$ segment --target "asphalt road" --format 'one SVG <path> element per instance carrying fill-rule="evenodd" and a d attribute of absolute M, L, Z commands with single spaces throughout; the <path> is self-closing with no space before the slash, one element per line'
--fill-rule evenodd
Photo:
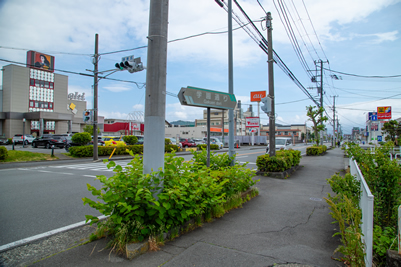
<path fill-rule="evenodd" d="M 98 211 L 83 205 L 82 198 L 87 197 L 96 200 L 86 188 L 88 183 L 98 188 L 102 187 L 96 179 L 96 175 L 104 175 L 108 177 L 113 175 L 112 170 L 108 170 L 103 162 L 67 160 L 55 162 L 49 165 L 26 166 L 0 170 L 0 246 L 26 238 L 85 220 L 85 215 L 100 215 Z M 265 153 L 265 147 L 247 147 L 237 150 L 237 161 L 241 163 L 248 162 L 248 168 L 256 169 L 256 157 Z M 292 147 L 301 151 L 301 155 L 305 153 L 306 146 L 302 145 Z M 131 160 L 119 160 L 115 162 L 123 167 Z M 193 155 L 183 155 L 184 160 L 190 160 Z M 29 150 L 43 150 L 28 147 Z"/>

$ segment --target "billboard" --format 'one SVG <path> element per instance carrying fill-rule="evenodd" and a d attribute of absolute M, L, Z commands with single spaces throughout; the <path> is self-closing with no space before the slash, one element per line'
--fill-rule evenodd
<path fill-rule="evenodd" d="M 370 131 L 378 131 L 378 123 L 371 123 L 370 127 Z"/>
<path fill-rule="evenodd" d="M 370 112 L 368 113 L 369 119 L 369 120 L 373 121 L 377 121 L 377 112 Z"/>
<path fill-rule="evenodd" d="M 256 92 L 251 92 L 250 99 L 251 102 L 260 102 L 262 97 L 263 98 L 266 97 L 266 91 L 254 91 Z"/>
<path fill-rule="evenodd" d="M 51 72 L 54 72 L 54 61 L 55 63 L 54 57 L 46 54 L 34 51 L 28 51 L 27 54 L 27 67 L 30 68 L 34 68 Z"/>
<path fill-rule="evenodd" d="M 247 128 L 252 127 L 259 127 L 259 117 L 246 117 L 246 126 Z"/>
<path fill-rule="evenodd" d="M 385 106 L 383 107 L 377 107 L 377 117 L 379 120 L 382 119 L 391 119 L 391 106 Z"/>

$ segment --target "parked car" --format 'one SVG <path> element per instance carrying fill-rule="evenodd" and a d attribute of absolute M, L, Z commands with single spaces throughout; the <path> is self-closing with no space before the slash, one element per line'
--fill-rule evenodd
<path fill-rule="evenodd" d="M 107 136 L 102 136 L 102 140 L 104 141 L 106 147 L 107 146 L 117 146 L 126 145 L 124 141 L 120 140 L 120 138 L 119 137 Z"/>
<path fill-rule="evenodd" d="M 27 135 L 26 133 L 25 137 L 21 134 L 17 134 L 12 138 L 12 142 L 18 144 L 20 143 L 21 144 L 25 141 L 25 145 L 32 143 L 35 138 L 35 137 L 31 136 L 33 135 Z"/>
<path fill-rule="evenodd" d="M 223 144 L 218 138 L 214 137 L 210 137 L 210 144 L 214 144 L 218 145 L 219 149 L 221 149 L 225 146 Z M 207 137 L 204 137 L 203 139 L 205 143 L 206 145 L 207 143 Z"/>
<path fill-rule="evenodd" d="M 276 137 L 275 140 L 275 149 L 278 150 L 284 149 L 285 150 L 289 149 L 291 145 L 291 139 L 289 138 L 284 138 Z M 269 143 L 266 148 L 266 153 L 270 152 L 269 151 Z"/>
<path fill-rule="evenodd" d="M 138 140 L 136 144 L 135 142 L 135 145 L 143 145 L 144 141 L 144 136 L 142 135 L 138 135 L 136 136 Z"/>
<path fill-rule="evenodd" d="M 205 141 L 202 139 L 193 139 L 193 141 L 194 141 L 196 145 L 200 145 L 205 144 Z"/>
<path fill-rule="evenodd" d="M 104 146 L 105 145 L 105 141 L 103 141 L 102 136 L 98 136 L 98 146 Z M 92 139 L 89 144 L 92 145 L 93 145 L 94 141 L 93 143 L 93 137 L 92 135 Z"/>
<path fill-rule="evenodd" d="M 0 137 L 0 145 L 8 145 L 9 144 L 8 139 L 9 138 Z"/>
<path fill-rule="evenodd" d="M 64 140 L 68 137 L 61 135 L 55 135 L 49 134 L 45 134 L 42 136 L 37 138 L 32 141 L 32 145 L 35 149 L 36 148 L 39 146 L 43 146 L 48 149 L 52 148 L 52 146 L 60 148 L 64 148 L 65 147 L 65 143 Z"/>
<path fill-rule="evenodd" d="M 181 148 L 182 148 L 182 144 L 179 142 L 176 141 L 178 140 L 172 137 L 165 137 L 166 139 L 170 139 L 171 143 L 174 145 L 180 146 L 178 147 Z"/>
<path fill-rule="evenodd" d="M 180 138 L 180 142 L 182 146 L 182 147 L 186 148 L 184 147 L 196 147 L 196 143 L 191 139 Z"/>

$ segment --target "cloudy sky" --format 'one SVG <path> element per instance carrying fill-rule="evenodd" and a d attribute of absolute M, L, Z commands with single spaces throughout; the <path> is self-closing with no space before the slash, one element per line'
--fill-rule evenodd
<path fill-rule="evenodd" d="M 273 21 L 273 46 L 275 51 L 300 82 L 312 96 L 318 98 L 316 84 L 311 82 L 310 76 L 316 75 L 314 62 L 320 59 L 330 63 L 324 63 L 324 105 L 328 114 L 332 118 L 333 95 L 336 95 L 336 111 L 343 131 L 349 134 L 352 127 L 365 127 L 366 112 L 375 111 L 378 106 L 392 106 L 393 119 L 401 117 L 401 0 L 259 0 L 264 10 L 272 12 Z M 95 34 L 99 34 L 100 70 L 109 70 L 125 56 L 141 57 L 146 67 L 149 1 L 137 0 L 58 1 L 48 0 L 0 0 L 0 67 L 11 64 L 3 60 L 26 63 L 26 51 L 33 50 L 55 56 L 55 72 L 69 76 L 69 92 L 86 92 L 89 109 L 93 106 L 92 78 L 80 75 L 63 72 L 88 73 L 87 69 L 93 69 L 92 58 Z M 167 121 L 198 119 L 202 117 L 203 109 L 181 106 L 176 95 L 181 87 L 192 86 L 214 90 L 228 92 L 227 12 L 212 0 L 170 0 L 168 37 L 169 41 L 204 33 L 212 33 L 169 43 L 168 47 L 166 113 Z M 257 116 L 257 104 L 250 102 L 250 91 L 268 90 L 267 56 L 250 36 L 234 20 L 234 93 L 246 110 L 251 103 Z M 108 77 L 123 81 L 101 80 L 99 84 L 99 114 L 108 118 L 127 119 L 130 112 L 144 111 L 144 99 L 146 75 L 146 70 L 138 73 L 118 72 Z M 277 123 L 286 124 L 303 123 L 307 120 L 305 107 L 314 104 L 302 90 L 275 63 L 274 72 Z M 237 0 L 263 35 L 267 35 L 265 25 L 261 20 L 266 14 L 256 0 Z M 233 10 L 241 24 L 248 22 L 233 2 Z M 260 118 L 264 125 L 269 121 L 263 111 Z M 284 27 L 287 17 L 290 28 Z M 128 49 L 132 51 L 109 53 Z M 298 55 L 293 47 L 298 47 Z M 249 24 L 252 33 L 256 33 Z M 332 127 L 328 123 L 329 133 Z M 291 40 L 288 33 L 293 33 Z"/>

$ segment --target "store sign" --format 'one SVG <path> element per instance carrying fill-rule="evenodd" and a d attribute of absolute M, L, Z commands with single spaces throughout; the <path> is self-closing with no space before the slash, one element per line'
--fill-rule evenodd
<path fill-rule="evenodd" d="M 250 97 L 250 101 L 253 102 L 261 102 L 261 99 L 266 97 L 266 91 L 257 91 L 253 92 L 249 92 L 251 93 Z"/>
<path fill-rule="evenodd" d="M 134 131 L 140 131 L 140 123 L 131 123 L 131 130 Z"/>
<path fill-rule="evenodd" d="M 252 127 L 259 127 L 259 117 L 246 117 L 246 126 L 247 128 Z"/>
<path fill-rule="evenodd" d="M 34 68 L 51 72 L 54 72 L 54 65 L 55 61 L 54 56 L 49 55 L 42 53 L 34 51 L 28 51 L 27 54 L 27 67 L 30 68 Z"/>
<path fill-rule="evenodd" d="M 77 92 L 73 93 L 69 93 L 68 95 L 68 99 L 70 100 L 74 100 L 85 101 L 85 93 L 80 94 Z"/>
<path fill-rule="evenodd" d="M 377 121 L 378 120 L 377 116 L 377 112 L 371 112 L 367 113 L 369 114 L 369 120 L 373 121 Z"/>
<path fill-rule="evenodd" d="M 371 123 L 370 128 L 371 131 L 378 131 L 378 124 L 376 123 Z"/>
<path fill-rule="evenodd" d="M 379 120 L 384 119 L 391 119 L 391 106 L 385 106 L 383 107 L 377 107 L 377 116 Z"/>

